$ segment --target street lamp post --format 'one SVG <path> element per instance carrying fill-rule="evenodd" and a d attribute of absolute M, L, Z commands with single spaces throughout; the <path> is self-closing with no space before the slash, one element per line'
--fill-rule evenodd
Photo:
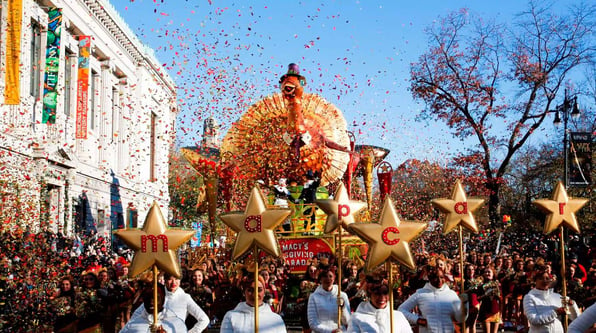
<path fill-rule="evenodd" d="M 564 132 L 563 143 L 564 147 L 563 151 L 564 157 L 564 165 L 563 180 L 565 189 L 567 189 L 569 180 L 568 179 L 568 125 L 569 115 L 573 118 L 579 117 L 580 113 L 577 101 L 577 96 L 572 97 L 574 98 L 569 98 L 568 93 L 566 88 L 565 93 L 565 98 L 562 104 L 558 105 L 555 110 L 551 110 L 550 112 L 556 112 L 553 123 L 558 126 L 561 122 L 560 112 L 563 116 Z"/>
<path fill-rule="evenodd" d="M 563 179 L 565 190 L 568 186 L 568 148 L 567 133 L 569 116 L 576 118 L 579 116 L 580 112 L 577 103 L 577 95 L 570 99 L 566 88 L 565 93 L 565 97 L 563 103 L 557 106 L 555 110 L 549 110 L 549 112 L 555 112 L 554 124 L 557 125 L 561 123 L 560 113 L 563 113 L 564 133 L 563 143 L 564 147 L 563 151 L 564 155 L 564 166 Z M 561 263 L 562 285 L 562 297 L 566 300 L 567 296 L 566 280 L 565 278 L 566 274 L 565 255 L 565 231 L 562 224 L 560 227 L 560 249 Z M 564 332 L 567 332 L 568 324 L 568 316 L 566 312 L 562 319 Z M 563 304 L 566 308 L 568 306 L 565 300 Z"/>

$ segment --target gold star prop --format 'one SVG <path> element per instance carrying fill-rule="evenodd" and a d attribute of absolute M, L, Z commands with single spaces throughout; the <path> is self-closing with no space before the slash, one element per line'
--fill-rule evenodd
<path fill-rule="evenodd" d="M 365 208 L 366 203 L 349 199 L 349 195 L 342 181 L 339 185 L 334 196 L 334 199 L 326 199 L 316 200 L 315 203 L 327 214 L 327 218 L 324 230 L 325 233 L 331 233 L 337 229 L 340 223 L 345 226 L 347 226 L 355 222 L 354 215 L 364 208 Z"/>
<path fill-rule="evenodd" d="M 460 224 L 472 232 L 477 233 L 478 231 L 478 227 L 475 221 L 473 213 L 475 210 L 482 206 L 484 199 L 467 199 L 466 194 L 460 181 L 461 180 L 457 180 L 452 192 L 451 199 L 440 198 L 431 200 L 431 203 L 435 206 L 442 212 L 447 214 L 443 230 L 444 235 L 448 233 Z"/>
<path fill-rule="evenodd" d="M 191 230 L 173 229 L 168 229 L 165 220 L 157 203 L 154 201 L 147 215 L 142 229 L 123 229 L 115 231 L 115 235 L 122 239 L 125 243 L 135 251 L 132 263 L 130 267 L 130 276 L 134 277 L 155 265 L 162 270 L 174 276 L 179 277 L 181 276 L 180 266 L 177 257 L 176 250 L 193 236 L 195 232 Z"/>
<path fill-rule="evenodd" d="M 283 222 L 285 218 L 291 214 L 291 210 L 287 209 L 267 209 L 264 198 L 258 188 L 254 187 L 252 190 L 246 206 L 245 212 L 236 212 L 219 215 L 224 223 L 238 233 L 232 255 L 234 260 L 248 251 L 256 244 L 259 248 L 276 257 L 280 257 L 279 245 L 274 230 Z"/>
<path fill-rule="evenodd" d="M 409 244 L 414 239 L 427 228 L 427 224 L 414 221 L 400 221 L 395 209 L 394 205 L 391 199 L 387 196 L 380 217 L 380 224 L 376 223 L 356 223 L 349 225 L 349 230 L 357 235 L 367 243 L 369 244 L 369 250 L 367 255 L 366 270 L 370 271 L 390 258 L 392 258 L 411 269 L 415 269 L 415 263 L 412 257 Z"/>
<path fill-rule="evenodd" d="M 563 185 L 560 181 L 554 191 L 553 200 L 543 199 L 534 200 L 533 204 L 537 206 L 547 214 L 546 220 L 543 233 L 548 234 L 557 228 L 562 224 L 565 225 L 578 233 L 581 232 L 576 218 L 575 213 L 585 205 L 589 200 L 584 198 L 575 199 L 569 198 Z"/>

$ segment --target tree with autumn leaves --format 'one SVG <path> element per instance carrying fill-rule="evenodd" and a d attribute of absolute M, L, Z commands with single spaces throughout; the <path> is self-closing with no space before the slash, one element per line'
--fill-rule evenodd
<path fill-rule="evenodd" d="M 499 221 L 500 199 L 504 177 L 509 171 L 514 156 L 527 142 L 531 135 L 542 126 L 551 110 L 555 109 L 574 72 L 580 70 L 583 65 L 596 61 L 596 48 L 594 36 L 596 6 L 584 4 L 569 9 L 566 15 L 556 16 L 552 7 L 537 1 L 530 2 L 526 11 L 515 17 L 512 27 L 484 20 L 464 10 L 457 11 L 439 20 L 426 31 L 429 37 L 429 48 L 411 67 L 411 91 L 415 99 L 423 101 L 426 106 L 419 115 L 423 119 L 439 119 L 445 122 L 454 135 L 468 144 L 468 151 L 458 159 L 471 173 L 481 173 L 484 179 L 484 186 L 488 192 L 489 220 L 495 225 Z"/>

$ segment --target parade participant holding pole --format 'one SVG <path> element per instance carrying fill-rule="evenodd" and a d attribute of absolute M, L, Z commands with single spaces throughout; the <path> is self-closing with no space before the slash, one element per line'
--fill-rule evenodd
<path fill-rule="evenodd" d="M 458 296 L 445 282 L 446 280 L 443 267 L 436 263 L 427 266 L 429 282 L 423 288 L 419 289 L 403 303 L 400 306 L 398 310 L 402 312 L 411 324 L 418 325 L 420 333 L 433 332 L 455 332 L 454 322 L 462 322 L 466 317 L 466 312 L 464 307 L 462 310 L 462 301 Z M 419 315 L 412 312 L 417 307 L 420 313 Z"/>
<path fill-rule="evenodd" d="M 349 299 L 345 293 L 341 291 L 341 300 L 342 304 L 338 307 L 338 286 L 334 284 L 335 278 L 334 272 L 328 269 L 321 269 L 319 272 L 319 285 L 313 294 L 311 294 L 308 303 L 308 321 L 313 333 L 322 333 L 341 332 L 345 330 L 350 319 L 350 314 Z M 338 326 L 337 320 L 338 316 L 338 308 L 342 308 L 341 319 L 341 330 Z"/>
<path fill-rule="evenodd" d="M 561 290 L 563 300 L 567 300 L 567 286 L 566 277 L 567 273 L 565 259 L 565 248 L 564 225 L 580 234 L 580 228 L 575 213 L 587 203 L 589 199 L 581 198 L 572 198 L 567 195 L 566 188 L 566 184 L 560 182 L 555 186 L 552 199 L 538 199 L 531 202 L 547 214 L 543 230 L 544 234 L 549 234 L 558 228 L 559 230 L 559 247 L 561 262 Z M 561 312 L 562 318 L 562 332 L 566 332 L 568 327 L 568 309 Z M 567 308 L 568 303 L 564 301 L 563 306 Z M 524 297 L 524 306 L 526 301 Z"/>
<path fill-rule="evenodd" d="M 252 249 L 252 256 L 254 267 L 252 285 L 252 291 L 245 286 L 245 298 L 252 296 L 252 306 L 260 306 L 263 300 L 265 283 L 259 281 L 259 248 L 275 257 L 279 257 L 281 252 L 274 230 L 281 224 L 286 217 L 290 215 L 291 211 L 287 209 L 268 209 L 263 196 L 258 187 L 253 187 L 244 211 L 230 212 L 220 216 L 225 224 L 237 232 L 237 236 L 232 255 L 233 261 Z M 270 333 L 271 327 L 277 327 L 276 320 L 272 324 L 266 320 L 261 324 L 259 320 L 261 310 L 257 311 L 249 311 L 248 304 L 241 303 L 236 309 L 244 314 L 248 311 L 252 314 L 253 323 L 251 327 L 245 320 L 246 316 L 233 313 L 228 316 L 227 323 L 222 328 L 222 332 L 259 332 L 261 327 Z M 242 318 L 239 322 L 243 324 L 235 325 L 233 319 L 238 317 Z M 267 320 L 273 318 L 266 312 Z M 270 310 L 269 305 L 264 305 Z"/>
<path fill-rule="evenodd" d="M 180 287 L 180 279 L 166 272 L 164 275 L 166 288 L 165 307 L 171 310 L 180 318 L 181 318 L 184 322 L 189 315 L 195 318 L 197 322 L 189 331 L 189 333 L 198 333 L 203 331 L 209 324 L 209 318 L 205 312 L 199 307 L 189 294 L 188 294 Z"/>
<path fill-rule="evenodd" d="M 357 234 L 359 237 L 369 244 L 369 251 L 367 255 L 366 270 L 370 271 L 385 262 L 388 273 L 388 286 L 394 286 L 393 279 L 393 266 L 392 259 L 411 269 L 415 268 L 414 260 L 411 254 L 410 243 L 427 227 L 427 223 L 422 223 L 411 221 L 401 221 L 398 216 L 394 204 L 388 195 L 384 202 L 383 208 L 380 215 L 380 223 L 357 223 L 350 225 L 350 231 Z M 389 317 L 389 332 L 393 332 L 395 326 L 396 318 L 393 311 L 388 311 Z M 393 292 L 389 292 L 389 310 L 394 308 Z"/>
<path fill-rule="evenodd" d="M 383 332 L 408 333 L 412 332 L 410 325 L 404 315 L 397 310 L 393 310 L 393 330 L 390 329 L 390 317 L 389 294 L 390 290 L 387 281 L 382 279 L 379 274 L 373 274 L 366 277 L 366 290 L 369 300 L 360 304 L 358 308 L 353 314 L 348 327 L 348 332 L 353 333 L 379 333 Z"/>
<path fill-rule="evenodd" d="M 523 306 L 524 312 L 530 324 L 529 332 L 545 332 L 560 333 L 564 332 L 562 323 L 558 316 L 566 315 L 566 306 L 569 311 L 569 318 L 573 320 L 577 317 L 580 312 L 576 303 L 567 298 L 567 301 L 559 294 L 553 291 L 552 286 L 553 280 L 550 274 L 544 270 L 544 267 L 538 267 L 533 278 L 536 286 L 527 294 L 523 297 Z"/>
<path fill-rule="evenodd" d="M 145 333 L 150 331 L 154 322 L 153 313 L 154 313 L 153 290 L 153 286 L 151 285 L 144 289 L 142 293 L 143 305 L 139 307 L 140 311 L 139 315 L 128 322 L 119 333 Z M 158 285 L 157 292 L 157 309 L 158 313 L 157 320 L 157 324 L 153 331 L 160 333 L 173 333 L 186 332 L 186 327 L 183 320 L 176 316 L 176 315 L 173 311 L 164 308 L 165 293 L 166 293 L 165 289 L 163 285 Z"/>
<path fill-rule="evenodd" d="M 464 228 L 473 233 L 478 233 L 479 229 L 474 217 L 473 213 L 483 205 L 485 199 L 473 198 L 468 198 L 463 186 L 460 180 L 457 180 L 452 190 L 451 198 L 440 198 L 431 200 L 431 203 L 442 212 L 446 214 L 443 230 L 444 235 L 457 228 L 459 241 L 459 256 L 460 260 L 459 264 L 460 272 L 464 273 L 464 253 L 463 230 Z M 464 278 L 460 282 L 460 290 L 465 291 Z M 464 320 L 462 323 L 462 331 L 466 332 L 466 324 Z M 463 319 L 467 317 L 467 311 L 462 314 Z M 466 306 L 460 308 L 465 312 Z M 475 332 L 475 326 L 471 331 Z M 475 319 L 473 324 L 475 325 Z"/>
<path fill-rule="evenodd" d="M 266 333 L 285 333 L 286 329 L 285 325 L 281 317 L 272 311 L 269 305 L 263 302 L 265 291 L 265 287 L 264 280 L 259 275 L 258 282 L 258 288 L 257 292 L 259 325 L 258 330 L 255 330 L 254 322 L 255 302 L 255 296 L 254 279 L 249 279 L 243 282 L 242 285 L 245 301 L 240 303 L 232 310 L 227 312 L 223 319 L 220 332 L 232 333 L 251 333 L 256 331 Z"/>
<path fill-rule="evenodd" d="M 167 228 L 167 223 L 160 210 L 158 204 L 154 201 L 147 215 L 142 229 L 119 229 L 114 234 L 135 251 L 129 273 L 131 277 L 137 276 L 141 273 L 151 268 L 153 279 L 153 304 L 158 304 L 158 282 L 159 269 L 161 269 L 170 275 L 178 277 L 181 276 L 180 264 L 177 259 L 176 253 L 177 249 L 194 235 L 194 231 L 190 230 L 176 229 L 171 229 Z M 151 329 L 156 330 L 158 326 L 158 307 L 153 307 L 153 322 Z"/>

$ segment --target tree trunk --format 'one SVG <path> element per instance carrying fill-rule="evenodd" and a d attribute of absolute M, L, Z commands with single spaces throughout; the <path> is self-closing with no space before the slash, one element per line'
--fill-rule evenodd
<path fill-rule="evenodd" d="M 500 217 L 500 202 L 499 197 L 500 193 L 500 189 L 501 183 L 497 180 L 488 180 L 487 187 L 490 193 L 489 196 L 488 208 L 489 212 L 489 225 L 491 229 L 496 229 L 501 226 L 499 225 Z"/>

